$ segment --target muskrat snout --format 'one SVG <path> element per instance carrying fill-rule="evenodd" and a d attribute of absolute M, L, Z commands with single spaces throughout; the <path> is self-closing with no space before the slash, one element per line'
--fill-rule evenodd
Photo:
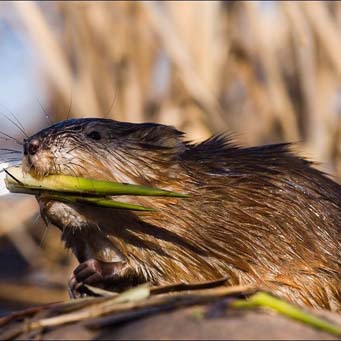
<path fill-rule="evenodd" d="M 24 155 L 26 156 L 31 155 L 35 155 L 37 152 L 39 148 L 40 144 L 39 140 L 35 139 L 31 140 L 24 140 Z"/>
<path fill-rule="evenodd" d="M 52 158 L 50 151 L 43 146 L 43 140 L 39 138 L 35 137 L 30 137 L 32 138 L 25 139 L 23 145 L 23 161 L 22 165 L 24 172 L 30 173 L 32 176 L 37 177 L 45 176 L 51 173 L 53 163 Z"/>

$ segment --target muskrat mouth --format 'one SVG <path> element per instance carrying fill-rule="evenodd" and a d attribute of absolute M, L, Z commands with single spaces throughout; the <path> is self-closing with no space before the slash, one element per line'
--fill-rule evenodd
<path fill-rule="evenodd" d="M 53 167 L 53 159 L 50 154 L 44 153 L 38 153 L 34 155 L 25 155 L 22 161 L 22 170 L 24 174 L 28 174 L 34 178 L 38 179 L 42 179 L 50 175 L 58 175 L 56 167 Z"/>
<path fill-rule="evenodd" d="M 28 167 L 23 167 L 23 173 L 32 177 L 38 180 L 41 180 L 46 177 L 53 174 L 46 171 L 43 172 L 32 163 L 30 162 L 28 165 Z"/>
<path fill-rule="evenodd" d="M 154 211 L 153 208 L 138 205 L 127 202 L 121 202 L 113 200 L 115 196 L 147 196 L 166 197 L 187 198 L 187 195 L 157 188 L 138 185 L 119 183 L 65 175 L 53 175 L 43 176 L 44 173 L 37 176 L 30 176 L 35 169 L 25 167 L 11 167 L 7 169 L 6 186 L 10 192 L 24 193 L 47 197 L 56 201 L 71 203 L 81 203 L 96 206 L 131 210 L 138 211 Z"/>

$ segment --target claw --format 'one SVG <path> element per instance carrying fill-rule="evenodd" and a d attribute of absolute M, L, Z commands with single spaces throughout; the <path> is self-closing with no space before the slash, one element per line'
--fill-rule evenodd
<path fill-rule="evenodd" d="M 71 298 L 76 298 L 86 296 L 88 295 L 86 288 L 83 286 L 86 284 L 98 287 L 103 289 L 109 285 L 110 285 L 110 279 L 115 277 L 117 280 L 118 273 L 122 267 L 121 264 L 115 263 L 106 263 L 98 261 L 95 259 L 90 259 L 78 265 L 74 271 L 72 276 L 69 282 L 69 294 Z"/>

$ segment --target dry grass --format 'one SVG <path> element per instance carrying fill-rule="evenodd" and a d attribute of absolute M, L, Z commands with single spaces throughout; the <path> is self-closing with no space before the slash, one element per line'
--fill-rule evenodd
<path fill-rule="evenodd" d="M 332 1 L 276 2 L 272 9 L 262 7 L 256 2 L 224 2 L 220 1 L 196 2 L 129 2 L 20 2 L 6 3 L 18 14 L 20 21 L 12 29 L 21 31 L 40 56 L 41 72 L 49 90 L 49 114 L 57 119 L 66 118 L 71 99 L 71 117 L 98 116 L 137 122 L 154 121 L 173 125 L 187 132 L 190 139 L 199 140 L 221 131 L 229 130 L 237 133 L 238 139 L 244 146 L 282 141 L 297 141 L 299 151 L 313 160 L 321 162 L 320 168 L 341 180 L 341 97 L 340 87 L 341 65 L 341 3 Z M 33 242 L 27 242 L 30 251 L 12 235 L 11 239 L 26 258 L 30 259 L 35 248 Z M 11 224 L 0 223 L 0 235 L 20 224 L 14 220 Z"/>
<path fill-rule="evenodd" d="M 341 40 L 339 36 L 341 4 L 337 2 L 282 2 L 262 7 L 258 2 L 146 2 L 52 2 L 48 3 L 16 2 L 12 3 L 20 18 L 20 28 L 40 55 L 43 76 L 49 86 L 49 112 L 60 120 L 66 117 L 72 96 L 71 116 L 106 116 L 121 120 L 136 121 L 155 121 L 174 125 L 186 131 L 192 139 L 202 139 L 213 133 L 226 130 L 236 132 L 243 144 L 249 145 L 279 141 L 298 141 L 301 148 L 309 157 L 324 164 L 323 169 L 341 179 L 340 156 L 340 126 L 339 81 L 341 73 Z"/>

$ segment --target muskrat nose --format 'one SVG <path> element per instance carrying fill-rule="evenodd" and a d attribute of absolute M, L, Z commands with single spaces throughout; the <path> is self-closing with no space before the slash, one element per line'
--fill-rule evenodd
<path fill-rule="evenodd" d="M 35 155 L 37 151 L 39 148 L 39 141 L 37 140 L 32 140 L 30 141 L 25 141 L 24 144 L 24 155 Z"/>

